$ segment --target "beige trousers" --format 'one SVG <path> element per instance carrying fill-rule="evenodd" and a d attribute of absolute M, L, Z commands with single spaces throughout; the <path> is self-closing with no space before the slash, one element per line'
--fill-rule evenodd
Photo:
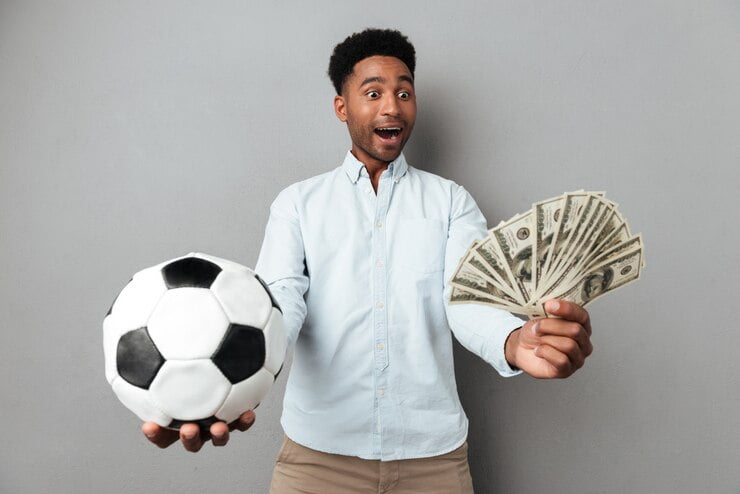
<path fill-rule="evenodd" d="M 468 446 L 466 442 L 457 449 L 442 455 L 427 458 L 387 461 L 361 459 L 357 457 L 325 453 L 302 446 L 285 436 L 276 461 L 269 494 L 419 494 L 473 494 L 473 489 L 468 462 Z"/>

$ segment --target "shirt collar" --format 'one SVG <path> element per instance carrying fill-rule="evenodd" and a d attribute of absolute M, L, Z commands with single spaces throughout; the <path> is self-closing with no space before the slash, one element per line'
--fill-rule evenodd
<path fill-rule="evenodd" d="M 348 151 L 343 162 L 342 166 L 352 183 L 356 183 L 364 169 L 366 175 L 365 165 L 354 157 L 351 151 Z M 405 174 L 408 168 L 408 165 L 402 152 L 396 159 L 389 164 L 388 169 L 391 170 L 393 180 L 397 183 Z"/>

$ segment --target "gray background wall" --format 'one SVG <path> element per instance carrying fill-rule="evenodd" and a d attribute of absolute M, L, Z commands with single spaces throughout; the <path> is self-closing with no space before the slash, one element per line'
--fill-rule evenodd
<path fill-rule="evenodd" d="M 101 322 L 110 302 L 134 271 L 195 249 L 255 265 L 271 200 L 286 185 L 338 166 L 350 140 L 331 110 L 332 90 L 325 72 L 332 47 L 350 33 L 368 26 L 399 27 L 417 47 L 419 120 L 406 154 L 411 163 L 455 180 L 472 192 L 491 225 L 529 207 L 533 201 L 578 188 L 605 189 L 646 242 L 647 268 L 641 281 L 592 305 L 595 352 L 576 376 L 551 383 L 524 377 L 506 379 L 456 344 L 456 368 L 461 398 L 470 418 L 470 460 L 477 493 L 597 493 L 740 492 L 740 382 L 736 245 L 740 238 L 735 207 L 740 185 L 740 7 L 737 2 L 642 1 L 346 2 L 273 2 L 0 1 L 0 307 L 0 493 L 189 492 L 266 492 L 282 433 L 279 420 L 285 372 L 258 411 L 256 426 L 221 449 L 207 447 L 195 456 L 176 446 L 161 452 L 139 434 L 139 420 L 118 402 L 103 377 Z"/>

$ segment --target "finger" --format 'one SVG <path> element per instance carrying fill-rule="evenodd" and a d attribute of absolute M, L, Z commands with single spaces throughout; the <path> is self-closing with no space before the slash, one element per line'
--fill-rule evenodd
<path fill-rule="evenodd" d="M 216 422 L 210 426 L 210 433 L 212 438 L 212 442 L 214 446 L 222 446 L 226 445 L 229 439 L 229 426 L 224 422 L 220 421 Z"/>
<path fill-rule="evenodd" d="M 179 434 L 181 442 L 186 450 L 192 452 L 197 452 L 203 447 L 203 440 L 200 436 L 200 433 L 198 425 L 194 423 L 186 423 L 181 426 Z"/>
<path fill-rule="evenodd" d="M 553 373 L 551 377 L 555 377 L 564 378 L 570 376 L 574 371 L 572 364 L 568 356 L 558 350 L 550 345 L 542 344 L 535 349 L 535 355 L 547 361 L 553 367 Z"/>
<path fill-rule="evenodd" d="M 255 411 L 250 410 L 243 413 L 238 419 L 234 421 L 229 424 L 229 430 L 236 430 L 245 431 L 249 429 L 253 424 L 256 418 Z"/>
<path fill-rule="evenodd" d="M 542 337 L 547 335 L 567 337 L 574 340 L 578 345 L 586 356 L 590 355 L 593 351 L 593 347 L 588 333 L 583 326 L 578 323 L 561 319 L 548 318 L 541 320 L 536 327 L 536 334 Z"/>
<path fill-rule="evenodd" d="M 534 319 L 525 323 L 519 330 L 519 342 L 526 348 L 534 348 L 539 342 L 539 335 L 538 329 L 540 321 L 545 319 Z"/>
<path fill-rule="evenodd" d="M 579 323 L 586 331 L 588 335 L 591 335 L 591 330 L 590 317 L 587 311 L 579 305 L 572 302 L 560 299 L 554 299 L 546 302 L 545 305 L 545 309 L 548 313 L 563 319 Z"/>
<path fill-rule="evenodd" d="M 145 422 L 141 428 L 142 431 L 149 441 L 161 448 L 166 448 L 178 440 L 179 436 L 178 432 L 174 430 L 164 428 L 153 422 Z"/>
<path fill-rule="evenodd" d="M 584 364 L 586 356 L 577 342 L 570 338 L 559 336 L 549 336 L 549 335 L 541 338 L 542 343 L 550 346 L 567 356 L 571 363 L 574 370 L 581 368 Z"/>

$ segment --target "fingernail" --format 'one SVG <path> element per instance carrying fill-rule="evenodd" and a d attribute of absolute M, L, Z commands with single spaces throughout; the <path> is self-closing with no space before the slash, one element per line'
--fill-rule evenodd
<path fill-rule="evenodd" d="M 537 330 L 539 323 L 538 321 L 537 323 L 533 324 L 531 328 L 533 334 L 535 335 L 537 334 Z"/>
<path fill-rule="evenodd" d="M 150 439 L 154 438 L 156 435 L 156 434 L 149 432 L 150 433 L 145 433 L 145 436 Z"/>
<path fill-rule="evenodd" d="M 560 304 L 559 301 L 550 301 L 548 304 L 550 308 L 551 311 L 556 311 L 560 308 Z"/>
<path fill-rule="evenodd" d="M 186 432 L 182 434 L 185 439 L 192 439 L 194 438 L 196 434 L 193 432 Z"/>

